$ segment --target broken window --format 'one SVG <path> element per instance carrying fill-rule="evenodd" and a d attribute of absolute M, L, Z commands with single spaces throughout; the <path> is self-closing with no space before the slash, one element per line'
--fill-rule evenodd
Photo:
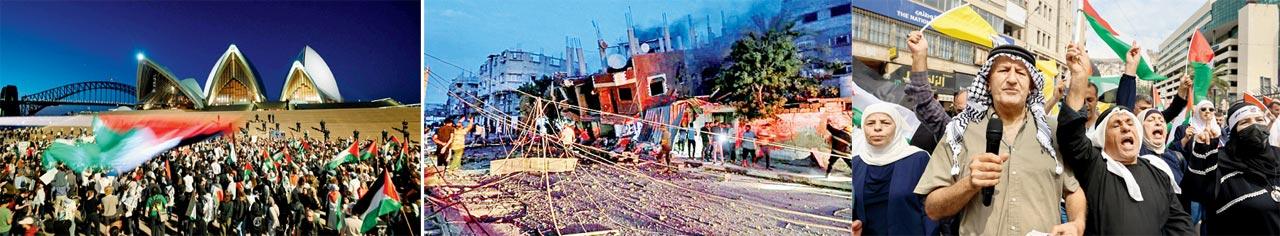
<path fill-rule="evenodd" d="M 660 95 L 665 94 L 666 89 L 665 88 L 665 74 L 661 74 L 652 76 L 648 77 L 649 83 L 649 96 L 656 96 Z"/>
<path fill-rule="evenodd" d="M 621 88 L 619 89 L 618 90 L 618 96 L 619 100 L 626 101 L 630 101 L 633 99 L 632 92 L 631 88 Z"/>
<path fill-rule="evenodd" d="M 830 8 L 830 16 L 833 17 L 849 14 L 850 14 L 852 9 L 850 4 L 845 4 Z"/>
<path fill-rule="evenodd" d="M 802 16 L 802 23 L 808 23 L 816 21 L 818 17 L 817 14 L 817 12 L 811 12 L 813 13 L 809 13 Z"/>

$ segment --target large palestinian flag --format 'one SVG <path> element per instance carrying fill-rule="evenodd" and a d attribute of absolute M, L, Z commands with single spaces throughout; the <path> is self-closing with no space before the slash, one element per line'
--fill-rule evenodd
<path fill-rule="evenodd" d="M 400 197 L 397 192 L 388 172 L 384 171 L 381 177 L 369 188 L 376 191 L 367 191 L 355 204 L 352 208 L 352 212 L 361 212 L 362 225 L 360 227 L 360 232 L 364 233 L 376 226 L 379 216 L 386 215 L 400 211 L 401 205 Z"/>
<path fill-rule="evenodd" d="M 42 157 L 44 166 L 49 169 L 56 163 L 62 163 L 71 169 L 80 172 L 86 169 L 106 171 L 109 176 L 128 172 L 164 152 L 176 147 L 199 142 L 211 137 L 235 132 L 233 122 L 229 120 L 214 120 L 168 117 L 150 117 L 117 115 L 113 116 L 97 116 L 91 125 L 94 131 L 93 142 L 59 140 L 45 150 Z"/>
<path fill-rule="evenodd" d="M 1088 0 L 1083 0 L 1083 12 L 1087 23 L 1100 39 L 1104 42 L 1123 60 L 1131 60 L 1127 56 L 1127 52 L 1133 47 L 1119 38 L 1119 33 L 1112 28 L 1110 24 L 1101 17 L 1091 5 Z M 1137 77 L 1143 80 L 1152 81 L 1161 81 L 1167 78 L 1155 73 L 1146 61 L 1142 58 L 1138 58 L 1139 62 L 1137 73 Z"/>

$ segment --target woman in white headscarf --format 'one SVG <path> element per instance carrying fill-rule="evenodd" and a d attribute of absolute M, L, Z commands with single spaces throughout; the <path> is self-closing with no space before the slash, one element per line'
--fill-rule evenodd
<path fill-rule="evenodd" d="M 1198 190 L 1207 189 L 1218 179 L 1218 153 L 1220 145 L 1221 127 L 1217 121 L 1216 109 L 1211 101 L 1201 99 L 1192 111 L 1193 115 L 1189 123 L 1180 126 L 1174 130 L 1173 138 L 1169 144 L 1167 149 L 1181 153 L 1185 167 L 1185 171 L 1180 183 L 1181 187 L 1189 190 L 1182 193 L 1181 197 L 1188 201 L 1194 202 L 1190 208 L 1193 219 L 1200 219 L 1204 212 L 1203 203 L 1212 199 L 1213 192 Z"/>
<path fill-rule="evenodd" d="M 862 128 L 865 142 L 855 143 L 860 149 L 852 159 L 853 198 L 853 231 L 870 235 L 937 235 L 937 222 L 929 219 L 924 211 L 922 196 L 914 194 L 913 191 L 929 161 L 929 153 L 908 144 L 909 133 L 902 116 L 897 109 L 898 105 L 889 103 L 879 103 L 867 107 L 862 116 Z"/>
<path fill-rule="evenodd" d="M 1152 155 L 1140 155 L 1144 141 L 1144 126 L 1138 116 L 1121 105 L 1105 110 L 1094 123 L 1087 122 L 1087 109 L 1076 109 L 1085 104 L 1083 96 L 1074 92 L 1068 98 L 1059 116 L 1056 137 L 1062 151 L 1065 162 L 1074 172 L 1083 189 L 1088 201 L 1085 235 L 1185 235 L 1193 233 L 1189 215 L 1185 212 L 1177 195 L 1181 190 L 1169 165 L 1159 157 Z M 1083 131 L 1085 126 L 1094 126 L 1087 132 Z"/>
<path fill-rule="evenodd" d="M 1195 109 L 1192 111 L 1194 114 L 1189 123 L 1181 126 L 1176 130 L 1174 136 L 1176 143 L 1174 143 L 1175 148 L 1181 149 L 1180 146 L 1193 145 L 1192 140 L 1201 144 L 1213 144 L 1214 147 L 1218 144 L 1210 139 L 1216 139 L 1220 136 L 1222 129 L 1217 120 L 1216 110 L 1211 101 L 1203 100 L 1196 104 Z"/>

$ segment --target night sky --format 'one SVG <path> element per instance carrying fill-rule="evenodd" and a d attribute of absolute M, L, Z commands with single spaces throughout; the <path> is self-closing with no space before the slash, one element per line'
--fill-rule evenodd
<path fill-rule="evenodd" d="M 137 62 L 135 55 L 139 53 L 167 68 L 180 79 L 194 78 L 202 87 L 215 61 L 234 43 L 258 70 L 264 83 L 265 97 L 276 102 L 293 59 L 308 44 L 324 58 L 334 74 L 344 99 L 348 101 L 365 101 L 389 97 L 404 103 L 420 103 L 420 2 L 403 2 L 24 2 L 0 1 L 0 85 L 17 84 L 20 94 L 24 95 L 75 82 L 99 80 L 112 80 L 129 84 L 136 84 Z"/>

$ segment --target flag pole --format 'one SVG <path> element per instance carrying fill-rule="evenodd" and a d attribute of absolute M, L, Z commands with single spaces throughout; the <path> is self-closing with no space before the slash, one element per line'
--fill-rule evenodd
<path fill-rule="evenodd" d="M 1082 36 L 1083 32 L 1083 19 L 1082 15 L 1084 14 L 1083 9 L 1083 1 L 1079 1 L 1076 5 L 1076 12 L 1079 14 L 1075 14 L 1075 19 L 1076 27 L 1073 32 L 1073 36 L 1072 43 L 1080 43 L 1083 38 Z"/>
<path fill-rule="evenodd" d="M 1187 105 L 1195 104 L 1195 92 L 1194 85 L 1195 75 L 1191 67 L 1191 46 L 1194 40 L 1195 34 L 1199 33 L 1198 29 L 1188 40 L 1188 48 L 1187 55 L 1185 58 L 1184 75 L 1188 74 L 1193 81 L 1193 86 L 1189 88 L 1187 92 L 1188 96 L 1187 101 L 1189 101 Z"/>
<path fill-rule="evenodd" d="M 404 212 L 406 211 L 400 211 L 402 216 L 402 219 L 405 220 L 406 223 L 410 223 L 408 216 L 407 218 L 407 213 Z M 409 231 L 409 235 L 411 236 L 415 236 L 414 232 L 413 234 L 412 226 L 410 224 Z M 421 223 L 420 221 L 419 223 Z"/>

